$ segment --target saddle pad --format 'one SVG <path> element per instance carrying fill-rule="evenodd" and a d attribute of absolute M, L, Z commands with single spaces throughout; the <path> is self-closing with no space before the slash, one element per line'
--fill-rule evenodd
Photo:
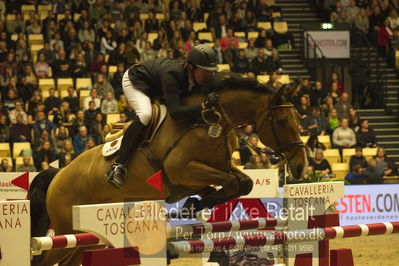
<path fill-rule="evenodd" d="M 120 148 L 123 135 L 124 132 L 127 127 L 127 125 L 125 125 L 123 130 L 121 130 L 111 135 L 107 135 L 106 140 L 107 141 L 104 145 L 102 149 L 102 154 L 104 157 L 108 157 L 115 154 L 119 149 Z M 148 129 L 148 137 L 145 138 L 145 143 L 148 144 L 151 142 L 157 131 L 160 127 L 165 119 L 167 114 L 167 109 L 165 105 L 160 105 L 158 108 L 157 112 L 153 112 L 154 117 L 158 118 L 154 120 L 158 122 L 157 123 L 152 125 L 150 129 Z"/>
<path fill-rule="evenodd" d="M 102 150 L 102 154 L 104 157 L 108 157 L 116 153 L 119 149 L 120 148 L 123 136 L 120 136 L 120 137 L 112 141 L 108 142 L 106 142 L 103 146 Z"/>

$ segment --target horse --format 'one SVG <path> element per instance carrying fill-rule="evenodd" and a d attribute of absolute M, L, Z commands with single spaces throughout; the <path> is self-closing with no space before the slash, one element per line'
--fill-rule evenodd
<path fill-rule="evenodd" d="M 42 178 L 46 184 L 32 186 L 30 190 L 31 197 L 37 200 L 30 205 L 40 204 L 32 210 L 32 236 L 43 236 L 51 223 L 56 235 L 75 233 L 72 227 L 72 206 L 76 205 L 118 202 L 137 200 L 153 200 L 164 199 L 168 202 L 176 202 L 188 196 L 196 194 L 201 195 L 203 207 L 212 207 L 216 204 L 248 194 L 253 186 L 251 179 L 232 164 L 231 156 L 236 146 L 235 128 L 250 123 L 255 124 L 260 141 L 267 146 L 273 149 L 285 159 L 294 178 L 302 178 L 307 161 L 304 146 L 299 136 L 299 116 L 292 104 L 285 99 L 296 90 L 296 85 L 290 88 L 282 87 L 273 94 L 269 87 L 251 79 L 230 75 L 213 84 L 220 100 L 215 110 L 203 113 L 203 121 L 174 121 L 168 114 L 148 146 L 153 157 L 157 158 L 163 173 L 163 193 L 145 183 L 148 177 L 152 176 L 157 170 L 143 147 L 133 152 L 129 160 L 127 170 L 128 175 L 124 185 L 118 190 L 106 181 L 105 173 L 114 160 L 105 158 L 101 154 L 102 144 L 84 152 L 65 167 L 59 170 L 42 171 L 36 178 L 38 184 Z M 32 265 L 52 265 L 56 263 L 63 265 L 80 265 L 82 249 L 56 249 L 47 251 L 33 259 Z M 183 99 L 183 104 L 189 106 L 200 104 L 204 99 L 204 93 L 195 93 Z M 218 190 L 210 189 L 215 185 L 222 188 Z"/>

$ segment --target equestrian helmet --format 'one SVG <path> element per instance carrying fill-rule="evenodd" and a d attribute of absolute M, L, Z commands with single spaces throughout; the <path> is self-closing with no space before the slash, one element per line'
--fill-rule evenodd
<path fill-rule="evenodd" d="M 206 45 L 200 44 L 195 46 L 190 50 L 190 51 L 187 58 L 187 62 L 192 64 L 198 67 L 209 71 L 216 71 L 217 69 L 217 59 L 215 51 L 210 47 Z"/>

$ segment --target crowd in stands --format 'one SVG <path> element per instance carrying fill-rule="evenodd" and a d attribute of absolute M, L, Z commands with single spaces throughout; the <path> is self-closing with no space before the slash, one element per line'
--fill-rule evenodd
<path fill-rule="evenodd" d="M 168 5 L 159 0 L 120 0 L 116 1 L 94 0 L 54 1 L 10 0 L 0 2 L 0 12 L 3 18 L 0 22 L 0 143 L 30 143 L 31 149 L 24 149 L 12 158 L 2 158 L 0 171 L 30 171 L 47 169 L 52 161 L 58 160 L 61 167 L 66 165 L 84 151 L 104 142 L 105 135 L 111 131 L 107 116 L 116 114 L 119 122 L 128 122 L 133 114 L 123 93 L 121 79 L 128 66 L 153 58 L 185 58 L 192 47 L 199 43 L 207 43 L 213 47 L 217 55 L 218 64 L 225 64 L 233 71 L 252 78 L 269 75 L 268 85 L 278 87 L 277 80 L 284 71 L 278 50 L 291 48 L 294 44 L 291 33 L 287 30 L 279 30 L 276 25 L 282 21 L 281 10 L 270 0 L 244 0 L 191 1 L 172 0 Z M 322 161 L 324 148 L 318 141 L 317 136 L 330 135 L 334 148 L 343 149 L 353 147 L 377 147 L 375 136 L 367 121 L 360 120 L 352 104 L 358 107 L 358 101 L 351 102 L 337 73 L 332 73 L 329 80 L 312 82 L 305 78 L 292 100 L 301 117 L 300 131 L 302 136 L 310 136 L 307 145 L 312 169 L 323 171 L 330 168 Z M 248 168 L 269 168 L 273 160 L 253 147 L 259 146 L 259 141 L 251 124 L 240 134 L 240 138 L 249 141 L 252 145 L 242 143 L 239 149 L 240 164 Z M 73 83 L 64 88 L 57 85 L 58 79 L 72 79 Z M 393 164 L 387 163 L 381 166 L 386 174 L 396 174 L 396 169 L 386 170 Z M 53 87 L 41 87 L 42 81 L 54 79 Z M 90 79 L 86 85 L 78 87 L 78 79 Z M 376 158 L 378 166 L 384 160 Z M 19 167 L 15 167 L 18 157 L 20 161 Z M 38 42 L 33 36 L 39 36 Z"/>
<path fill-rule="evenodd" d="M 399 5 L 398 1 L 378 0 L 326 0 L 322 1 L 321 12 L 325 20 L 331 21 L 335 23 L 342 23 L 351 26 L 352 45 L 360 47 L 365 46 L 365 39 L 373 45 L 379 49 L 382 56 L 389 56 L 390 62 L 395 66 L 395 50 L 399 50 L 399 18 L 398 13 L 399 9 Z"/>

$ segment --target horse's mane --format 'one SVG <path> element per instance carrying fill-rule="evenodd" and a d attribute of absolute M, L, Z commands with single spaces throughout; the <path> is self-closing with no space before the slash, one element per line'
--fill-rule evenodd
<path fill-rule="evenodd" d="M 220 73 L 217 73 L 214 77 L 209 85 L 209 91 L 213 91 L 218 92 L 228 90 L 247 90 L 265 93 L 268 94 L 272 94 L 272 90 L 267 84 L 261 83 L 256 80 L 244 77 L 241 76 L 241 75 L 230 72 L 224 72 Z"/>

